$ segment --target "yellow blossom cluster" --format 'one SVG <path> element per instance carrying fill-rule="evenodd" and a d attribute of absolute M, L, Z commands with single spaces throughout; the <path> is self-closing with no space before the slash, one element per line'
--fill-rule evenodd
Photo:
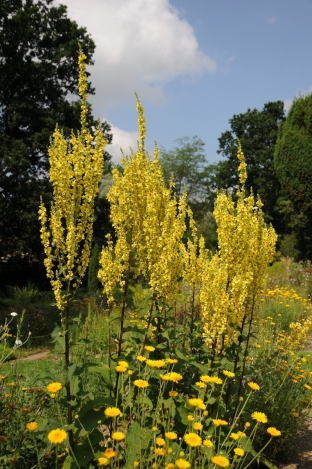
<path fill-rule="evenodd" d="M 53 189 L 53 202 L 51 206 L 51 215 L 49 219 L 46 208 L 41 201 L 39 212 L 39 218 L 41 222 L 41 237 L 46 257 L 44 263 L 54 291 L 58 307 L 61 311 L 64 307 L 64 298 L 61 296 L 64 282 L 68 291 L 71 284 L 75 288 L 80 285 L 89 262 L 93 224 L 93 207 L 103 169 L 105 140 L 99 123 L 94 135 L 89 131 L 86 120 L 87 110 L 87 86 L 85 56 L 80 50 L 79 61 L 79 92 L 82 100 L 81 109 L 81 132 L 76 135 L 72 134 L 68 142 L 58 126 L 54 132 L 48 152 L 50 164 L 50 178 Z"/>
<path fill-rule="evenodd" d="M 246 195 L 244 185 L 246 178 L 246 166 L 240 143 L 238 148 L 239 168 L 239 176 L 242 187 L 237 190 L 237 201 L 234 200 L 232 195 L 223 191 L 218 194 L 215 206 L 214 214 L 217 223 L 218 239 L 218 250 L 216 254 L 205 261 L 203 265 L 201 290 L 199 294 L 204 330 L 208 343 L 216 340 L 226 333 L 230 335 L 246 314 L 250 314 L 254 306 L 254 301 L 260 293 L 263 286 L 264 275 L 268 264 L 273 259 L 277 237 L 273 228 L 266 226 L 261 208 L 262 204 L 260 200 L 255 201 L 253 194 Z"/>
<path fill-rule="evenodd" d="M 99 277 L 109 302 L 114 302 L 114 290 L 116 286 L 123 287 L 131 268 L 135 276 L 142 275 L 148 283 L 156 299 L 160 297 L 168 303 L 177 290 L 178 280 L 182 275 L 181 240 L 186 228 L 185 224 L 186 208 L 186 194 L 177 202 L 173 192 L 173 182 L 168 189 L 165 184 L 159 158 L 159 151 L 156 146 L 153 160 L 144 148 L 145 130 L 144 111 L 137 97 L 137 108 L 139 116 L 139 138 L 137 152 L 129 157 L 123 156 L 121 162 L 123 166 L 123 173 L 114 168 L 113 173 L 114 183 L 107 195 L 111 209 L 111 218 L 117 240 L 115 245 L 108 235 L 107 240 L 107 246 L 103 248 L 101 255 Z"/>
<path fill-rule="evenodd" d="M 285 342 L 284 340 L 285 345 L 289 345 L 292 350 L 298 350 L 303 349 L 305 345 L 307 340 L 307 336 L 312 327 L 312 317 L 309 317 L 296 322 L 292 322 L 289 326 L 289 332 L 285 338 Z"/>

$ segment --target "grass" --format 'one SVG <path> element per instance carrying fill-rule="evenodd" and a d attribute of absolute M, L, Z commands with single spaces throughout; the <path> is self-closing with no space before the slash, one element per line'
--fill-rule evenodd
<path fill-rule="evenodd" d="M 217 453 L 231 459 L 234 446 L 228 428 L 214 428 L 211 418 L 230 421 L 236 405 L 239 417 L 235 422 L 235 429 L 246 433 L 247 440 L 241 440 L 235 445 L 247 454 L 252 443 L 258 451 L 271 440 L 265 430 L 269 424 L 282 431 L 282 438 L 274 438 L 264 452 L 273 460 L 286 448 L 305 417 L 305 409 L 310 406 L 309 395 L 312 367 L 310 352 L 290 352 L 280 336 L 286 336 L 291 322 L 296 322 L 311 315 L 311 306 L 307 298 L 308 283 L 298 275 L 296 282 L 292 282 L 292 270 L 299 271 L 296 266 L 286 267 L 280 263 L 268 270 L 267 287 L 260 302 L 257 327 L 248 347 L 248 356 L 243 357 L 244 338 L 240 348 L 235 341 L 224 357 L 215 357 L 213 377 L 222 381 L 222 386 L 215 384 L 202 387 L 201 376 L 210 376 L 211 352 L 202 346 L 190 350 L 188 331 L 190 316 L 184 312 L 183 297 L 179 297 L 167 318 L 167 327 L 157 344 L 157 329 L 153 326 L 147 338 L 152 351 L 148 352 L 141 349 L 147 312 L 146 293 L 139 287 L 135 289 L 127 311 L 122 356 L 118 359 L 127 363 L 124 373 L 115 372 L 118 361 L 115 351 L 119 325 L 118 310 L 107 312 L 95 298 L 77 300 L 76 309 L 82 308 L 71 327 L 71 336 L 74 342 L 71 353 L 74 398 L 73 403 L 78 419 L 73 428 L 80 428 L 79 445 L 75 453 L 81 458 L 95 451 L 88 460 L 93 468 L 97 458 L 104 457 L 106 449 L 120 452 L 120 456 L 133 465 L 138 456 L 136 449 L 141 445 L 145 468 L 173 464 L 169 452 L 161 461 L 162 446 L 155 446 L 155 438 L 163 438 L 166 431 L 176 431 L 179 435 L 196 433 L 203 440 L 212 439 L 215 450 L 203 447 L 201 454 L 184 443 L 183 438 L 178 445 L 167 443 L 174 453 L 184 451 L 180 459 L 193 460 L 203 467 L 210 467 L 211 456 Z M 60 425 L 58 414 L 65 418 L 66 398 L 63 387 L 56 402 L 52 401 L 46 387 L 52 382 L 65 383 L 66 373 L 63 366 L 63 356 L 60 352 L 61 335 L 58 352 L 52 352 L 42 360 L 20 361 L 2 364 L 1 374 L 6 377 L 4 387 L 7 398 L 0 400 L 6 421 L 11 421 L 17 436 L 25 423 L 15 410 L 13 414 L 9 406 L 30 406 L 31 412 L 25 421 L 38 421 L 37 444 L 48 452 L 54 448 L 46 444 L 48 432 Z M 121 408 L 123 416 L 111 422 L 102 411 L 109 406 Z M 270 421 L 268 425 L 255 424 L 251 416 L 254 411 L 265 413 Z M 126 434 L 126 445 L 107 439 L 113 430 Z M 208 411 L 208 418 L 199 408 L 190 406 L 189 399 L 194 398 L 203 400 Z M 171 371 L 181 375 L 181 381 L 162 381 L 161 376 Z M 44 468 L 62 467 L 62 459 L 56 466 L 53 457 L 42 460 Z M 19 459 L 18 468 L 33 467 L 36 463 L 35 453 L 30 454 L 26 467 Z M 168 359 L 177 361 L 175 365 L 163 364 L 159 368 L 146 365 L 148 359 L 155 364 Z M 240 464 L 234 458 L 231 468 L 245 469 L 251 457 Z M 234 371 L 238 378 L 231 383 L 231 378 L 225 378 L 222 370 Z M 149 383 L 146 389 L 135 388 L 134 382 L 140 379 Z M 194 431 L 193 422 L 204 425 L 202 432 Z M 253 392 L 248 386 L 249 382 L 257 383 L 260 389 Z M 123 459 L 111 459 L 110 465 L 117 468 Z M 154 452 L 146 452 L 142 434 Z M 0 434 L 10 430 L 0 423 Z M 18 447 L 21 443 L 12 435 L 12 442 Z M 136 358 L 140 353 L 146 357 L 141 363 Z M 242 387 L 238 388 L 240 372 L 243 376 Z M 114 399 L 114 388 L 118 381 L 118 394 Z M 237 370 L 234 369 L 235 356 L 239 357 Z M 37 351 L 30 349 L 17 352 L 21 354 Z M 260 458 L 263 464 L 270 464 L 266 459 Z M 99 447 L 99 436 L 105 448 Z M 129 426 L 129 419 L 138 424 Z M 102 436 L 95 428 L 102 428 Z M 200 331 L 199 321 L 194 326 Z M 91 445 L 83 435 L 88 435 Z M 169 392 L 177 393 L 175 398 Z M 193 421 L 187 419 L 192 415 Z"/>

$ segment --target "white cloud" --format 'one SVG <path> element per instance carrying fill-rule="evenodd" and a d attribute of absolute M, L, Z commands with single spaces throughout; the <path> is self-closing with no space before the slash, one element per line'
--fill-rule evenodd
<path fill-rule="evenodd" d="M 284 102 L 284 108 L 286 112 L 289 110 L 296 96 L 307 96 L 307 95 L 312 93 L 312 85 L 310 86 L 309 86 L 308 90 L 302 89 L 303 88 L 298 88 L 293 98 L 290 98 L 282 99 Z"/>
<path fill-rule="evenodd" d="M 199 75 L 203 73 L 213 73 L 216 69 L 216 62 L 206 55 L 200 50 L 192 27 L 180 16 L 179 11 L 172 6 L 169 0 L 89 0 L 61 0 L 68 8 L 68 16 L 77 22 L 79 26 L 85 26 L 96 43 L 96 51 L 94 55 L 95 64 L 90 70 L 92 83 L 96 90 L 96 99 L 90 97 L 95 115 L 102 117 L 110 107 L 119 104 L 124 104 L 134 99 L 134 91 L 138 92 L 141 98 L 156 103 L 161 103 L 164 99 L 163 84 L 181 75 Z"/>
<path fill-rule="evenodd" d="M 294 99 L 288 98 L 283 100 L 284 102 L 284 109 L 287 113 L 290 108 L 292 104 L 293 100 Z"/>
<path fill-rule="evenodd" d="M 107 146 L 107 150 L 112 156 L 112 160 L 115 164 L 119 164 L 122 156 L 121 149 L 122 149 L 125 155 L 130 154 L 130 146 L 135 153 L 137 147 L 137 143 L 139 136 L 138 131 L 125 131 L 110 123 L 113 136 L 113 143 Z"/>

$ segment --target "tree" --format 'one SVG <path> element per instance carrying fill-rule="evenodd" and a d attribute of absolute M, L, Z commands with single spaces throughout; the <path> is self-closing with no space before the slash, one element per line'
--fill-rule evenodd
<path fill-rule="evenodd" d="M 175 190 L 178 200 L 181 198 L 185 187 L 187 192 L 187 201 L 192 210 L 198 231 L 205 239 L 206 247 L 210 249 L 216 248 L 217 242 L 215 221 L 212 213 L 213 209 L 213 201 L 206 195 L 211 193 L 206 188 L 211 186 L 212 165 L 208 165 L 204 149 L 205 144 L 197 135 L 191 138 L 187 137 L 180 138 L 175 141 L 179 144 L 175 148 L 167 152 L 162 149 L 160 160 L 165 180 L 168 184 L 172 175 L 175 185 Z"/>
<path fill-rule="evenodd" d="M 57 121 L 65 136 L 70 137 L 70 129 L 79 129 L 80 103 L 67 101 L 68 92 L 77 96 L 77 63 L 79 42 L 88 57 L 88 63 L 92 64 L 92 55 L 96 46 L 86 31 L 68 18 L 66 7 L 62 5 L 52 6 L 52 0 L 2 0 L 0 4 L 0 261 L 0 276 L 6 274 L 6 283 L 15 282 L 17 278 L 26 275 L 23 265 L 27 266 L 27 275 L 36 272 L 41 273 L 42 255 L 39 234 L 38 210 L 40 195 L 44 195 L 47 201 L 51 196 L 51 189 L 47 174 L 48 166 L 47 151 L 50 136 L 53 132 Z M 109 125 L 105 122 L 102 126 L 108 144 L 112 138 Z M 89 106 L 88 119 L 89 126 L 94 126 L 95 122 Z M 87 92 L 93 93 L 91 86 Z M 11 270 L 13 276 L 8 275 Z"/>
<path fill-rule="evenodd" d="M 178 199 L 180 199 L 184 191 L 184 185 L 186 188 L 189 201 L 201 198 L 203 195 L 203 181 L 205 177 L 205 166 L 207 162 L 204 151 L 204 143 L 199 137 L 195 136 L 192 139 L 185 137 L 177 139 L 178 144 L 174 149 L 167 152 L 162 149 L 160 160 L 166 182 L 168 182 L 173 174 L 175 186 L 175 191 Z"/>
<path fill-rule="evenodd" d="M 312 94 L 305 97 L 300 97 L 295 99 L 287 115 L 287 117 L 280 127 L 274 155 L 274 160 L 275 168 L 283 192 L 279 200 L 279 204 L 289 226 L 289 235 L 295 237 L 295 247 L 299 250 L 298 254 L 298 258 L 305 259 L 312 259 L 312 188 L 311 184 L 312 174 Z"/>
<path fill-rule="evenodd" d="M 237 187 L 239 183 L 237 174 L 238 162 L 236 157 L 238 146 L 237 139 L 239 139 L 246 159 L 248 176 L 246 183 L 246 188 L 247 194 L 252 188 L 255 195 L 259 195 L 264 205 L 263 209 L 265 214 L 266 220 L 273 222 L 275 228 L 279 230 L 279 218 L 276 206 L 276 202 L 280 192 L 280 186 L 274 168 L 274 150 L 277 138 L 279 126 L 285 120 L 284 103 L 280 101 L 266 103 L 261 111 L 256 109 L 252 110 L 248 109 L 246 113 L 235 115 L 229 120 L 231 129 L 223 133 L 219 139 L 219 148 L 218 153 L 227 158 L 225 161 L 221 161 L 213 168 L 215 172 L 213 184 L 213 188 L 232 188 Z"/>

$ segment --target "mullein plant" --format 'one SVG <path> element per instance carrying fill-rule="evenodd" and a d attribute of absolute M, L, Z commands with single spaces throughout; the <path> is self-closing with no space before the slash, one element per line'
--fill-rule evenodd
<path fill-rule="evenodd" d="M 240 187 L 236 193 L 237 202 L 234 200 L 231 194 L 224 191 L 220 192 L 217 197 L 214 213 L 217 225 L 218 241 L 218 249 L 216 254 L 204 264 L 202 275 L 202 285 L 200 295 L 204 329 L 208 342 L 221 344 L 221 339 L 225 333 L 231 336 L 237 326 L 243 322 L 246 315 L 252 316 L 256 299 L 261 293 L 268 263 L 273 260 L 277 236 L 273 228 L 266 226 L 261 208 L 262 204 L 260 200 L 256 201 L 252 193 L 247 197 L 244 186 L 247 176 L 246 165 L 240 144 L 238 150 Z"/>
<path fill-rule="evenodd" d="M 79 94 L 81 98 L 81 131 L 76 135 L 72 132 L 70 139 L 66 139 L 57 125 L 51 140 L 49 149 L 50 175 L 53 191 L 53 200 L 49 217 L 45 206 L 41 200 L 39 211 L 39 218 L 41 222 L 41 238 L 46 256 L 44 263 L 55 295 L 57 306 L 61 313 L 62 333 L 64 340 L 65 366 L 67 370 L 67 375 L 65 385 L 67 396 L 67 401 L 71 403 L 72 397 L 68 370 L 70 366 L 69 316 L 70 304 L 76 290 L 81 284 L 89 262 L 92 237 L 94 204 L 103 170 L 104 162 L 104 148 L 106 144 L 99 122 L 98 127 L 93 134 L 88 127 L 87 118 L 88 109 L 87 98 L 86 57 L 80 48 L 78 63 L 79 67 Z M 72 424 L 72 409 L 68 403 L 68 424 Z M 72 434 L 70 438 L 73 446 Z"/>
<path fill-rule="evenodd" d="M 100 260 L 101 267 L 98 276 L 101 282 L 109 304 L 114 304 L 116 300 L 116 293 L 119 289 L 122 293 L 120 328 L 117 353 L 118 359 L 122 352 L 123 333 L 127 299 L 129 294 L 129 283 L 131 278 L 140 276 L 148 285 L 151 291 L 151 303 L 147 327 L 149 329 L 153 311 L 158 313 L 158 332 L 160 332 L 161 324 L 162 308 L 172 300 L 178 290 L 178 280 L 181 276 L 183 264 L 181 253 L 182 238 L 186 228 L 185 221 L 187 207 L 185 193 L 177 203 L 173 190 L 173 181 L 167 189 L 165 184 L 159 158 L 159 150 L 156 146 L 152 159 L 148 154 L 144 145 L 146 132 L 144 111 L 140 101 L 137 96 L 137 105 L 139 129 L 138 147 L 136 153 L 132 153 L 129 157 L 123 156 L 121 162 L 124 168 L 122 173 L 116 169 L 112 171 L 114 183 L 107 195 L 111 210 L 111 219 L 116 235 L 115 245 L 110 236 L 107 236 L 107 246 L 103 248 Z"/>
<path fill-rule="evenodd" d="M 214 213 L 216 219 L 218 236 L 218 249 L 215 254 L 202 263 L 201 287 L 199 292 L 203 329 L 207 343 L 212 350 L 211 363 L 211 370 L 216 353 L 222 353 L 227 345 L 231 344 L 237 338 L 237 350 L 235 358 L 233 371 L 237 372 L 244 334 L 245 338 L 244 359 L 247 356 L 250 336 L 258 298 L 262 290 L 268 263 L 273 260 L 277 235 L 271 226 L 266 226 L 260 199 L 256 200 L 253 194 L 247 195 L 245 189 L 245 183 L 247 176 L 247 167 L 241 147 L 239 143 L 237 156 L 240 162 L 238 170 L 240 185 L 236 193 L 236 201 L 229 192 L 221 191 L 217 196 Z M 243 359 L 238 392 L 239 397 L 245 370 L 244 365 L 247 360 Z"/>

